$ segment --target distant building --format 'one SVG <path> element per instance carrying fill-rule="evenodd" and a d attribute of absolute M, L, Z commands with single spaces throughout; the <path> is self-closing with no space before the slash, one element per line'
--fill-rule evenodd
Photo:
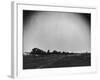
<path fill-rule="evenodd" d="M 23 56 L 24 55 L 26 56 L 29 55 L 31 54 L 28 52 L 24 52 Z"/>

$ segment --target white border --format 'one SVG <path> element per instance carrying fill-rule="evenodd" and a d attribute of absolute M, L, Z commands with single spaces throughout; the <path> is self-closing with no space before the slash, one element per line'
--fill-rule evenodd
<path fill-rule="evenodd" d="M 92 8 L 80 7 L 71 7 L 65 6 L 43 5 L 33 4 L 21 3 L 13 2 L 12 5 L 13 9 L 12 7 L 12 16 L 13 14 L 12 23 L 12 40 L 13 42 L 12 49 L 13 47 L 12 52 L 12 74 L 11 74 L 13 78 L 24 77 L 36 77 L 45 76 L 43 77 L 47 76 L 62 75 L 73 73 L 78 73 L 91 72 L 95 72 L 96 70 L 96 56 L 95 45 L 96 47 L 95 43 L 95 39 L 94 37 L 96 33 L 95 34 L 96 20 L 96 8 Z M 91 54 L 91 67 L 79 67 L 61 68 L 45 69 L 37 69 L 23 70 L 23 65 L 22 67 L 23 63 L 22 64 L 23 60 L 23 55 L 22 57 L 23 50 L 22 46 L 24 45 L 22 45 L 23 41 L 22 43 L 23 35 L 22 37 L 23 29 L 22 12 L 24 9 L 27 10 L 37 10 L 50 11 L 54 11 L 69 12 L 86 13 L 91 13 L 91 51 L 92 49 Z"/>

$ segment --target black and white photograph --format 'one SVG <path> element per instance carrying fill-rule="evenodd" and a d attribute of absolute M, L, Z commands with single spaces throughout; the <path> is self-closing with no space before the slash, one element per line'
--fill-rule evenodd
<path fill-rule="evenodd" d="M 84 13 L 72 12 L 56 11 L 30 10 L 23 10 L 23 14 L 22 12 L 23 18 L 23 69 L 25 70 L 32 69 L 36 69 L 61 68 L 78 67 L 91 66 L 91 13 Z"/>

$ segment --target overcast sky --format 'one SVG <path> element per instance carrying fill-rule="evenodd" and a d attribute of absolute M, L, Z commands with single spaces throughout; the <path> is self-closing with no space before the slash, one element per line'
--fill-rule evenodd
<path fill-rule="evenodd" d="M 24 52 L 29 52 L 34 48 L 39 48 L 44 50 L 47 51 L 48 49 L 52 51 L 52 50 L 63 51 L 70 51 L 74 52 L 89 51 L 91 50 L 91 31 L 90 18 L 90 14 L 75 13 L 61 12 L 39 11 L 28 11 L 24 10 L 23 13 L 23 38 Z"/>

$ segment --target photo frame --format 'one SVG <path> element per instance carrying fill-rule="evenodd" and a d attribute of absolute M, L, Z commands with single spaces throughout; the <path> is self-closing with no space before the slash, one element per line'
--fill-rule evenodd
<path fill-rule="evenodd" d="M 48 76 L 72 74 L 73 73 L 80 73 L 95 72 L 96 70 L 96 59 L 95 42 L 94 37 L 95 33 L 96 19 L 96 8 L 80 7 L 69 6 L 49 5 L 45 5 L 37 4 L 12 2 L 11 10 L 12 20 L 12 41 L 11 68 L 11 75 L 13 78 L 28 77 Z M 67 52 L 66 50 L 67 47 Z"/>

